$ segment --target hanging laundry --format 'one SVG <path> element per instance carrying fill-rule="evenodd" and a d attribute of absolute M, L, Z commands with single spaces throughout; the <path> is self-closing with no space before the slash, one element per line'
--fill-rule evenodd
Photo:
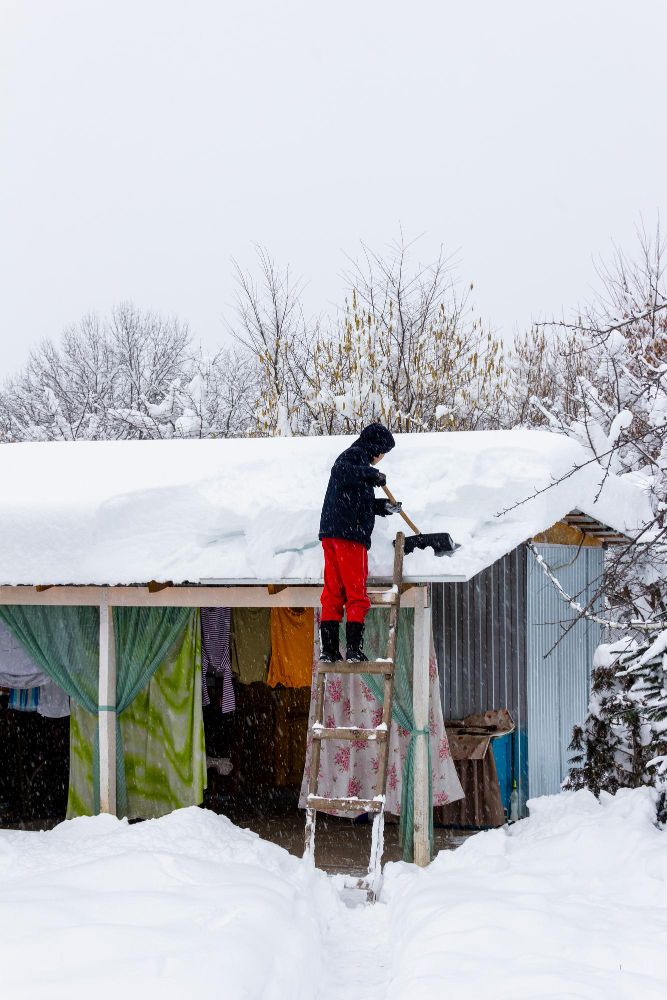
<path fill-rule="evenodd" d="M 231 620 L 231 637 L 230 644 L 232 669 L 242 683 L 246 685 L 256 682 L 266 682 L 271 654 L 271 608 L 233 608 Z"/>
<path fill-rule="evenodd" d="M 39 686 L 25 689 L 19 689 L 11 688 L 9 697 L 8 708 L 19 711 L 32 712 L 37 712 L 39 703 Z"/>
<path fill-rule="evenodd" d="M 314 612 L 313 608 L 271 608 L 271 657 L 267 684 L 273 688 L 279 683 L 286 687 L 310 687 L 313 667 Z"/>
<path fill-rule="evenodd" d="M 47 678 L 46 682 L 39 687 L 39 699 L 37 711 L 42 716 L 48 718 L 63 718 L 70 715 L 70 699 L 66 692 L 58 685 L 53 681 Z"/>
<path fill-rule="evenodd" d="M 5 686 L 16 691 L 8 706 L 23 711 L 36 711 L 41 715 L 48 718 L 61 718 L 70 715 L 70 703 L 69 696 L 37 666 L 21 644 L 4 622 L 0 619 L 0 686 Z M 24 693 L 24 698 L 20 697 L 19 693 Z M 26 693 L 32 689 L 34 694 Z"/>
<path fill-rule="evenodd" d="M 202 608 L 201 609 L 201 629 L 202 669 L 205 675 L 209 671 L 223 676 L 222 713 L 234 711 L 236 706 L 232 677 L 230 653 L 230 635 L 231 609 L 223 607 L 213 608 Z M 209 704 L 207 691 L 204 704 Z"/>
<path fill-rule="evenodd" d="M 202 699 L 202 707 L 206 707 L 210 705 L 210 697 L 208 689 L 206 668 L 202 664 L 201 673 Z"/>
<path fill-rule="evenodd" d="M 19 689 L 36 688 L 46 683 L 49 679 L 33 661 L 24 648 L 5 623 L 0 619 L 0 686 Z"/>

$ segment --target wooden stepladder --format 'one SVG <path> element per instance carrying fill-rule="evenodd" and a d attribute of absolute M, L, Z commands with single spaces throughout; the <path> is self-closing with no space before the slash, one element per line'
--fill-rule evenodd
<path fill-rule="evenodd" d="M 310 730 L 311 742 L 310 772 L 307 801 L 304 856 L 314 863 L 316 815 L 318 810 L 356 813 L 365 812 L 373 814 L 371 852 L 368 875 L 349 882 L 349 887 L 364 890 L 368 893 L 369 900 L 374 901 L 380 889 L 389 742 L 393 700 L 397 633 L 401 593 L 405 535 L 399 531 L 396 538 L 392 585 L 390 589 L 368 591 L 373 606 L 390 606 L 390 615 L 386 659 L 353 663 L 342 661 L 327 663 L 319 662 L 317 666 L 315 707 L 313 724 Z M 374 740 L 378 745 L 378 767 L 376 780 L 375 795 L 371 800 L 356 797 L 333 798 L 317 795 L 322 739 L 340 741 Z M 370 730 L 348 727 L 324 728 L 323 714 L 326 678 L 327 674 L 375 674 L 384 676 L 384 692 L 382 722 Z"/>

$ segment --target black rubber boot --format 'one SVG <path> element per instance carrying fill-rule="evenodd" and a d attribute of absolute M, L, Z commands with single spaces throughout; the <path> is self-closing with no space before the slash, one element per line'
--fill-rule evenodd
<path fill-rule="evenodd" d="M 320 627 L 320 662 L 332 663 L 343 660 L 339 645 L 339 623 L 336 621 L 322 621 Z"/>
<path fill-rule="evenodd" d="M 364 627 L 363 623 L 348 621 L 346 625 L 346 639 L 347 653 L 346 658 L 348 662 L 366 662 L 368 658 L 363 651 L 363 641 Z"/>

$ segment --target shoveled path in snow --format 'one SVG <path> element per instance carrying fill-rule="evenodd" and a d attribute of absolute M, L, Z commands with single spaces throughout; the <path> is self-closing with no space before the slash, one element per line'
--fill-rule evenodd
<path fill-rule="evenodd" d="M 340 1000 L 347 997 L 353 997 L 357 1000 L 382 1000 L 386 997 L 389 981 L 389 957 L 388 908 L 383 902 L 370 906 L 362 903 L 358 905 L 349 905 L 331 921 L 323 948 L 326 962 L 323 979 L 319 990 L 315 992 L 315 1000 Z M 349 893 L 342 896 L 348 903 L 353 894 Z"/>

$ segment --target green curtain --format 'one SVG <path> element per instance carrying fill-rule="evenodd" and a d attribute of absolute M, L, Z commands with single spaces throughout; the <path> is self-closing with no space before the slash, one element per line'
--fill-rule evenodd
<path fill-rule="evenodd" d="M 400 609 L 396 650 L 395 681 L 392 719 L 411 735 L 403 767 L 399 827 L 399 842 L 403 850 L 403 860 L 410 862 L 414 861 L 414 751 L 416 738 L 424 735 L 427 741 L 429 806 L 429 829 L 431 858 L 433 854 L 433 801 L 430 729 L 416 730 L 413 712 L 412 686 L 414 643 L 414 609 Z M 377 608 L 370 611 L 366 619 L 364 649 L 369 659 L 386 657 L 390 609 Z M 363 674 L 363 681 L 381 704 L 384 696 L 384 678 L 377 675 Z"/>
<path fill-rule="evenodd" d="M 124 753 L 128 804 L 127 815 L 131 818 L 157 818 L 175 809 L 201 804 L 206 783 L 206 758 L 202 709 L 201 652 L 199 616 L 195 614 L 188 624 L 180 646 L 171 652 L 129 706 L 119 717 Z M 93 755 L 96 718 L 74 702 L 70 722 L 70 773 L 67 818 L 94 813 L 93 773 Z"/>
<path fill-rule="evenodd" d="M 0 616 L 39 667 L 68 693 L 70 697 L 93 715 L 98 716 L 99 630 L 99 608 L 0 605 Z M 127 810 L 127 794 L 122 739 L 118 717 L 128 706 L 181 639 L 187 624 L 194 612 L 190 608 L 113 607 L 116 649 L 116 756 L 117 816 L 124 817 Z M 99 812 L 99 720 L 95 733 L 93 768 L 95 813 Z"/>
<path fill-rule="evenodd" d="M 198 612 L 190 608 L 129 607 L 125 608 L 113 607 L 116 648 L 116 791 L 117 815 L 124 818 L 127 814 L 128 802 L 122 736 L 118 717 L 131 703 L 171 652 L 181 643 L 187 624 Z M 99 776 L 99 724 L 96 729 L 94 755 L 94 775 Z M 95 784 L 95 812 L 99 812 L 99 777 Z"/>
<path fill-rule="evenodd" d="M 64 689 L 71 699 L 82 705 L 88 711 L 97 717 L 98 705 L 99 621 L 99 608 L 86 606 L 68 607 L 0 605 L 0 617 L 42 671 Z"/>

